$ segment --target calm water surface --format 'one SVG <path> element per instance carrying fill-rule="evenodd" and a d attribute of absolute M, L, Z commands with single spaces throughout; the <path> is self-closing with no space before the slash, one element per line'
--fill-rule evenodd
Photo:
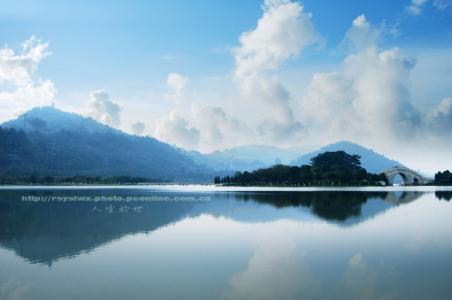
<path fill-rule="evenodd" d="M 221 189 L 193 187 L 150 187 L 110 188 L 106 187 L 74 188 L 0 188 L 0 299 L 283 299 L 452 299 L 452 189 L 362 190 L 311 190 L 305 191 L 258 189 Z"/>

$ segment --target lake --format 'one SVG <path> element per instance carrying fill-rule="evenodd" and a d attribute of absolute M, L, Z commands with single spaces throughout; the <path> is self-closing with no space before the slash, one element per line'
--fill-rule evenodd
<path fill-rule="evenodd" d="M 249 188 L 221 188 L 210 186 L 143 186 L 121 187 L 0 187 L 0 299 L 286 299 L 452 299 L 452 189 L 435 187 L 339 189 Z"/>

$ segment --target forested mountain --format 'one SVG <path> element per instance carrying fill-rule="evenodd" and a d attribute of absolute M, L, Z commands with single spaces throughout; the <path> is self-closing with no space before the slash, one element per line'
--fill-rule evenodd
<path fill-rule="evenodd" d="M 141 137 L 128 134 L 99 123 L 92 119 L 59 110 L 53 107 L 37 107 L 23 114 L 16 119 L 0 124 L 0 175 L 23 176 L 127 176 L 142 177 L 159 181 L 210 182 L 215 175 L 225 175 L 232 174 L 236 171 L 250 171 L 289 161 L 292 158 L 305 152 L 306 148 L 297 148 L 283 149 L 265 146 L 246 146 L 205 154 L 194 151 L 187 151 L 167 144 L 150 137 Z M 323 147 L 318 150 L 301 156 L 291 163 L 298 166 L 309 163 L 312 158 L 325 151 L 343 151 L 361 156 L 362 165 L 369 172 L 378 173 L 399 163 L 358 145 L 348 142 L 341 142 Z"/>
<path fill-rule="evenodd" d="M 326 152 L 343 151 L 349 154 L 355 155 L 359 155 L 361 158 L 361 165 L 369 172 L 378 174 L 394 166 L 403 166 L 400 162 L 390 159 L 381 154 L 377 153 L 372 150 L 351 142 L 345 141 L 332 144 L 323 147 L 313 152 L 305 154 L 299 157 L 295 160 L 291 162 L 291 165 L 298 166 L 309 164 L 312 158 L 316 156 L 321 153 Z"/>
<path fill-rule="evenodd" d="M 52 107 L 41 107 L 32 109 L 14 120 L 3 123 L 0 127 L 0 175 L 77 176 L 116 176 L 123 175 L 144 177 L 155 180 L 168 181 L 211 181 L 214 172 L 208 168 L 196 163 L 181 150 L 150 137 L 141 137 L 130 135 L 76 114 L 64 112 Z"/>

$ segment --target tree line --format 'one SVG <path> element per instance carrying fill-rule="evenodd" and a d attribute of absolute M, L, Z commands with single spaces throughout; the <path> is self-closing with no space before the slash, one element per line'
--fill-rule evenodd
<path fill-rule="evenodd" d="M 264 168 L 249 172 L 238 172 L 233 176 L 215 177 L 214 182 L 217 184 L 247 186 L 248 185 L 280 185 L 303 186 L 339 186 L 384 185 L 388 184 L 385 174 L 375 174 L 367 172 L 361 165 L 360 155 L 351 155 L 343 151 L 336 151 L 334 152 L 326 152 L 319 154 L 311 159 L 311 165 L 294 166 L 290 166 L 279 164 L 268 168 Z"/>
<path fill-rule="evenodd" d="M 187 181 L 196 182 L 209 180 L 218 173 L 196 163 L 188 156 L 172 146 L 162 143 L 152 138 L 131 136 L 112 130 L 103 132 L 77 131 L 26 131 L 0 127 L 0 176 L 29 176 L 36 175 L 41 177 L 48 176 L 59 178 L 66 176 L 96 176 L 107 177 L 124 175 L 151 178 L 158 178 L 164 181 Z"/>
<path fill-rule="evenodd" d="M 452 173 L 448 170 L 447 170 L 443 172 L 437 172 L 435 175 L 434 180 L 436 185 L 452 185 Z"/>
<path fill-rule="evenodd" d="M 18 176 L 4 175 L 0 177 L 0 184 L 6 185 L 7 184 L 42 184 L 46 185 L 85 184 L 133 184 L 148 183 L 163 182 L 160 180 L 155 180 L 143 177 L 121 176 L 104 177 L 96 176 L 74 176 L 66 177 L 44 176 L 30 175 L 32 176 Z"/>

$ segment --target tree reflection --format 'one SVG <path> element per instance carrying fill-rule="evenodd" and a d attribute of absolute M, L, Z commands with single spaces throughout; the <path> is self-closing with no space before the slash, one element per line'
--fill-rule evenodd
<path fill-rule="evenodd" d="M 443 200 L 450 201 L 452 197 L 452 191 L 436 191 L 435 194 L 436 198 L 440 200 Z"/>
<path fill-rule="evenodd" d="M 130 234 L 152 231 L 187 217 L 196 217 L 203 214 L 210 214 L 247 222 L 269 222 L 269 214 L 275 218 L 286 218 L 290 212 L 282 208 L 298 207 L 303 208 L 321 219 L 351 225 L 361 222 L 378 214 L 395 205 L 411 202 L 422 194 L 414 192 L 404 193 L 372 192 L 341 191 L 291 192 L 276 192 L 218 193 L 208 194 L 213 200 L 208 202 L 133 202 L 129 203 L 105 202 L 25 202 L 21 200 L 23 194 L 39 196 L 66 195 L 111 195 L 142 196 L 151 193 L 155 195 L 156 191 L 136 190 L 94 190 L 71 190 L 42 190 L 24 192 L 24 190 L 0 191 L 0 246 L 12 250 L 32 263 L 52 264 L 55 260 L 71 257 L 94 249 Z M 270 205 L 274 210 L 269 213 L 260 207 L 245 205 L 245 202 Z M 451 195 L 438 193 L 437 198 L 449 200 Z M 363 213 L 363 208 L 368 206 L 369 202 L 378 203 Z M 165 194 L 190 196 L 186 191 L 184 194 L 170 193 Z M 301 212 L 295 211 L 295 217 L 302 216 Z M 140 210 L 134 210 L 133 206 L 139 205 Z"/>

